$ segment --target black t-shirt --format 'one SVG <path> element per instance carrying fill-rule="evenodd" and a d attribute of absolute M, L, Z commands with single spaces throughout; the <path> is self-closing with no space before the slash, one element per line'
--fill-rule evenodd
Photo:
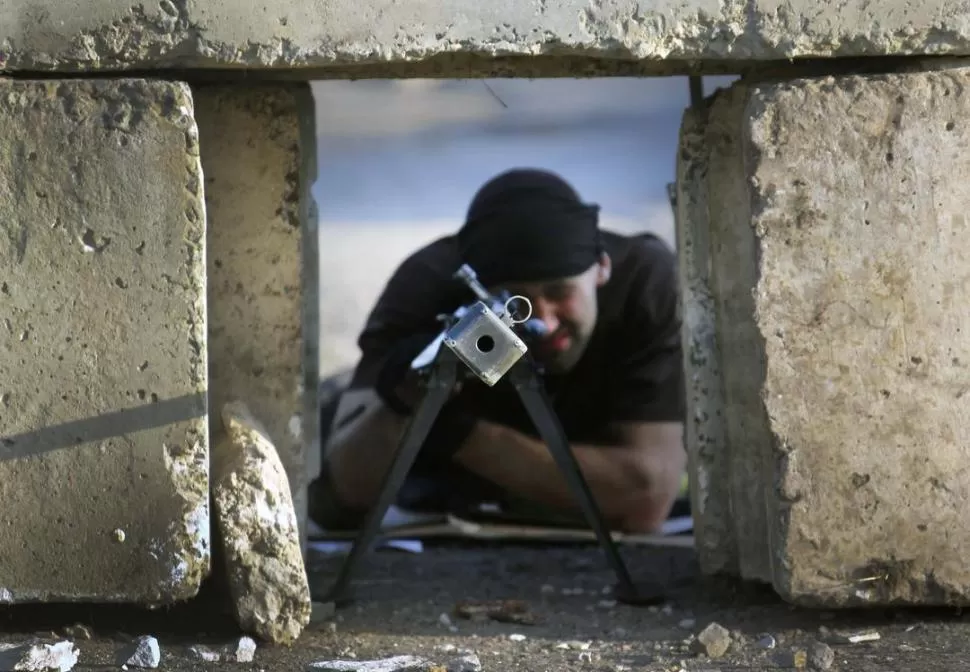
<path fill-rule="evenodd" d="M 591 339 L 580 361 L 569 373 L 543 376 L 544 383 L 570 442 L 592 442 L 604 440 L 612 423 L 634 421 L 661 422 L 683 422 L 685 405 L 676 254 L 661 240 L 650 233 L 628 236 L 602 231 L 603 242 L 613 264 L 610 279 L 598 291 L 598 318 Z M 470 290 L 452 276 L 461 264 L 453 235 L 436 240 L 411 255 L 396 269 L 373 309 L 358 340 L 362 353 L 350 388 L 372 387 L 385 354 L 400 339 L 419 332 L 438 334 L 443 325 L 435 318 L 475 299 Z M 492 388 L 473 380 L 462 389 L 463 405 L 476 409 L 480 416 L 536 436 L 534 427 L 512 386 L 504 379 Z"/>

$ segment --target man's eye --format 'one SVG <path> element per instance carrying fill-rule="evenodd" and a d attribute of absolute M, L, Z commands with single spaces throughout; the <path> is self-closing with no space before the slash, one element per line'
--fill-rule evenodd
<path fill-rule="evenodd" d="M 549 300 L 555 301 L 562 300 L 568 297 L 570 293 L 570 289 L 568 287 L 560 286 L 555 286 L 546 289 L 544 293 Z"/>

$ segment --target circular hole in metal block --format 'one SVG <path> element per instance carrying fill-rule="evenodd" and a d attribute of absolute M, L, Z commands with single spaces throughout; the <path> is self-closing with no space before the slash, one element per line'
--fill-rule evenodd
<path fill-rule="evenodd" d="M 479 351 L 483 353 L 489 353 L 495 348 L 495 339 L 491 336 L 486 334 L 479 337 L 476 342 L 476 346 Z"/>

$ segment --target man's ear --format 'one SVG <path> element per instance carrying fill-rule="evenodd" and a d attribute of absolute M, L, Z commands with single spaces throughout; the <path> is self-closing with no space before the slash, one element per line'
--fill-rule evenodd
<path fill-rule="evenodd" d="M 602 286 L 606 284 L 611 276 L 612 262 L 608 252 L 602 251 L 597 266 L 596 281 L 598 286 Z"/>

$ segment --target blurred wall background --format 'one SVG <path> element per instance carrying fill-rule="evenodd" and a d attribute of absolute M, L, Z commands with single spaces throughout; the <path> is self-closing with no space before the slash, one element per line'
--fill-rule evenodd
<path fill-rule="evenodd" d="M 426 242 L 457 229 L 473 194 L 488 178 L 511 167 L 526 166 L 555 170 L 572 182 L 583 198 L 601 204 L 603 227 L 621 232 L 653 230 L 674 246 L 674 223 L 665 185 L 674 180 L 676 146 L 682 113 L 689 103 L 688 79 L 684 77 L 667 78 L 438 80 L 379 80 L 314 82 L 318 137 L 318 180 L 314 190 L 320 214 L 321 326 L 320 368 L 322 377 L 354 365 L 358 355 L 356 336 L 387 279 L 403 258 Z M 705 94 L 734 78 L 704 78 Z"/>

